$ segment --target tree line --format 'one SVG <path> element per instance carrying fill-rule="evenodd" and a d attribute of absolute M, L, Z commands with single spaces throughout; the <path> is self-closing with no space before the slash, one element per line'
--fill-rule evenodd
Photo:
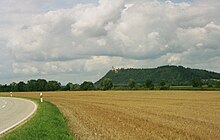
<path fill-rule="evenodd" d="M 132 79 L 129 80 L 127 84 L 122 85 L 114 85 L 111 79 L 109 78 L 105 78 L 98 84 L 94 84 L 94 83 L 89 81 L 85 81 L 81 84 L 77 84 L 69 83 L 65 85 L 61 85 L 61 83 L 57 81 L 48 81 L 44 79 L 32 80 L 27 81 L 26 83 L 22 81 L 21 81 L 17 83 L 14 82 L 8 85 L 0 85 L 0 92 L 17 92 L 36 91 L 77 91 L 98 90 L 107 90 L 114 89 L 118 90 L 122 89 L 133 89 L 131 90 L 146 89 L 153 90 L 155 89 L 155 85 L 152 80 L 145 80 L 145 82 L 139 83 Z M 191 82 L 193 87 L 202 87 L 204 86 L 209 87 L 220 88 L 220 81 L 212 80 L 203 80 L 199 78 L 193 78 Z M 165 82 L 167 81 L 161 81 L 160 83 L 156 85 L 158 89 L 162 90 L 166 90 L 170 89 L 170 84 Z"/>
<path fill-rule="evenodd" d="M 0 85 L 0 92 L 14 92 L 39 91 L 80 91 L 95 90 L 99 89 L 106 90 L 111 89 L 113 85 L 112 81 L 109 79 L 105 79 L 100 86 L 95 85 L 94 83 L 89 81 L 85 81 L 81 84 L 74 84 L 70 82 L 69 83 L 65 85 L 61 85 L 61 83 L 57 81 L 48 81 L 44 79 L 40 79 L 36 80 L 30 80 L 25 83 L 26 82 L 21 81 L 17 83 L 14 82 L 10 84 Z"/>
<path fill-rule="evenodd" d="M 10 84 L 0 85 L 0 92 L 23 92 L 30 91 L 28 92 L 35 91 L 78 91 L 83 90 L 81 91 L 94 90 L 101 89 L 106 90 L 112 88 L 113 85 L 111 80 L 108 79 L 103 81 L 103 85 L 102 83 L 101 88 L 100 87 L 95 85 L 94 83 L 89 81 L 85 81 L 81 84 L 74 84 L 70 82 L 69 83 L 65 85 L 61 85 L 61 83 L 57 81 L 53 80 L 54 81 L 48 81 L 44 79 L 39 79 L 37 80 L 30 80 L 25 83 L 26 82 L 21 81 L 17 83 L 14 82 Z"/>
<path fill-rule="evenodd" d="M 153 81 L 148 79 L 149 80 L 145 80 L 145 82 L 139 83 L 138 84 L 135 80 L 131 79 L 130 79 L 127 84 L 130 89 L 148 89 L 152 90 L 155 89 L 155 85 L 159 88 L 156 88 L 162 90 L 166 90 L 170 89 L 170 86 L 175 86 L 164 80 L 162 80 L 158 83 L 154 83 Z M 200 78 L 196 77 L 197 78 L 192 78 L 191 82 L 192 83 L 188 85 L 191 85 L 193 87 L 200 88 L 204 87 L 213 88 L 220 88 L 220 81 L 218 80 L 213 79 L 205 80 L 204 80 Z"/>
<path fill-rule="evenodd" d="M 28 83 L 26 83 L 22 81 L 21 81 L 17 83 L 14 82 L 8 85 L 0 85 L 0 91 L 3 92 L 17 92 L 34 91 L 53 91 L 60 90 L 62 88 L 61 83 L 60 83 L 57 81 L 48 81 L 44 79 L 39 79 L 37 80 L 30 80 L 26 82 Z"/>

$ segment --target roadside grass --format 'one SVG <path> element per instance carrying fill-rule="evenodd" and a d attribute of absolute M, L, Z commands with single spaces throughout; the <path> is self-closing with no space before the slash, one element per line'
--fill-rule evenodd
<path fill-rule="evenodd" d="M 7 133 L 1 137 L 0 138 L 2 140 L 74 140 L 74 138 L 70 135 L 66 120 L 62 114 L 56 106 L 49 102 L 45 101 L 41 103 L 35 99 L 31 99 L 34 101 L 38 104 L 38 108 L 33 117 L 24 124 L 23 125 L 8 133 Z"/>

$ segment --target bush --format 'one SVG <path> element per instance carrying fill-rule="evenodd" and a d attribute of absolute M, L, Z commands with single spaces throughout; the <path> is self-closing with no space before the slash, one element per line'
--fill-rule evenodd
<path fill-rule="evenodd" d="M 102 80 L 101 83 L 101 89 L 104 90 L 108 90 L 112 88 L 113 86 L 112 80 L 108 78 L 106 78 Z"/>
<path fill-rule="evenodd" d="M 154 86 L 153 86 L 148 89 L 150 90 L 154 90 Z"/>
<path fill-rule="evenodd" d="M 84 90 L 85 91 L 90 90 L 94 90 L 95 88 L 93 83 L 88 81 L 83 82 L 80 86 L 80 90 Z"/>
<path fill-rule="evenodd" d="M 202 82 L 201 78 L 193 78 L 192 81 L 192 86 L 195 87 L 202 87 Z"/>
<path fill-rule="evenodd" d="M 136 82 L 132 79 L 131 78 L 128 82 L 128 86 L 132 89 L 136 86 Z"/>
<path fill-rule="evenodd" d="M 154 86 L 152 81 L 150 80 L 146 80 L 145 83 L 145 87 L 150 88 Z"/>
<path fill-rule="evenodd" d="M 164 86 L 160 87 L 160 90 L 169 90 L 171 88 L 168 86 Z"/>

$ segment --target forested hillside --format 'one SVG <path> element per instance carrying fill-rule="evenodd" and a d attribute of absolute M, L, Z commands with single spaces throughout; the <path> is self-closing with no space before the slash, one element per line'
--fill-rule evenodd
<path fill-rule="evenodd" d="M 95 83 L 98 84 L 105 78 L 109 78 L 112 80 L 113 84 L 127 84 L 130 79 L 132 79 L 136 82 L 139 83 L 143 83 L 147 80 L 151 80 L 154 84 L 158 84 L 162 81 L 163 81 L 172 85 L 191 85 L 192 79 L 195 78 L 199 78 L 203 80 L 203 81 L 208 80 L 220 80 L 220 74 L 218 73 L 212 72 L 205 70 L 186 68 L 182 66 L 162 66 L 160 67 L 148 69 L 131 69 L 133 68 L 127 69 L 115 69 L 111 70 L 103 77 L 98 81 Z"/>

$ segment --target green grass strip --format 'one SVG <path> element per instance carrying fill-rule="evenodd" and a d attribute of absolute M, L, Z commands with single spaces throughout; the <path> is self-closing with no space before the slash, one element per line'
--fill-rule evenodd
<path fill-rule="evenodd" d="M 39 101 L 33 100 L 37 102 L 38 106 L 38 108 L 36 112 L 33 117 L 24 124 L 11 132 L 6 134 L 1 137 L 0 138 L 2 140 L 73 140 L 74 138 L 70 135 L 69 130 L 69 129 L 63 115 L 62 114 L 56 106 L 49 102 L 44 101 L 46 102 L 40 103 Z"/>

